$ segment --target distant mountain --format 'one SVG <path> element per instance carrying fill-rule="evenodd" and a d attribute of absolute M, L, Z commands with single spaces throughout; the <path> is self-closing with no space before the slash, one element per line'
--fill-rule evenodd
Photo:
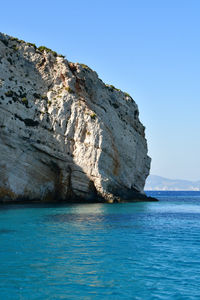
<path fill-rule="evenodd" d="M 149 176 L 146 181 L 145 190 L 156 190 L 163 191 L 167 190 L 170 191 L 178 191 L 180 190 L 185 191 L 189 190 L 190 191 L 200 191 L 200 181 L 192 181 L 176 179 L 176 180 L 166 178 L 154 175 L 149 175 Z"/>

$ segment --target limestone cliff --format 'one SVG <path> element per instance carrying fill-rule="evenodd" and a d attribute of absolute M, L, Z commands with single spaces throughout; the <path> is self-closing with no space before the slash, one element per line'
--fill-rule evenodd
<path fill-rule="evenodd" d="M 0 33 L 0 200 L 7 200 L 27 199 L 79 201 L 118 201 L 140 199 L 145 197 L 141 196 L 146 178 L 149 173 L 150 159 L 147 155 L 147 145 L 143 126 L 138 119 L 139 114 L 137 105 L 129 95 L 111 86 L 105 85 L 95 72 L 85 65 L 76 63 L 71 63 L 62 56 L 44 47 L 37 48 L 34 44 L 27 43 Z"/>

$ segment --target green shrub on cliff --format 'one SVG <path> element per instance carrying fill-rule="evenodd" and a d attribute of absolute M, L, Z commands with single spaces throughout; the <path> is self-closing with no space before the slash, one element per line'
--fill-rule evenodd
<path fill-rule="evenodd" d="M 131 96 L 126 92 L 124 92 L 124 93 L 126 97 L 130 97 L 131 99 Z"/>
<path fill-rule="evenodd" d="M 113 85 L 106 84 L 107 87 L 112 90 L 120 91 L 122 90 L 118 89 Z"/>
<path fill-rule="evenodd" d="M 5 91 L 5 96 L 8 97 L 12 97 L 13 96 L 13 92 L 14 91 L 10 90 L 6 92 Z"/>
<path fill-rule="evenodd" d="M 47 51 L 46 52 L 48 53 L 52 53 L 56 58 L 57 54 L 57 53 L 49 48 L 48 48 L 44 46 L 40 46 L 39 48 L 38 46 L 38 50 L 41 52 Z"/>
<path fill-rule="evenodd" d="M 27 45 L 30 46 L 35 47 L 33 48 L 37 49 L 36 45 L 33 43 L 29 43 L 28 41 Z"/>
<path fill-rule="evenodd" d="M 93 113 L 90 115 L 91 119 L 95 120 L 97 115 L 95 114 L 97 113 Z"/>
<path fill-rule="evenodd" d="M 80 65 L 81 65 L 83 69 L 90 71 L 94 71 L 92 69 L 85 64 L 80 63 Z"/>
<path fill-rule="evenodd" d="M 67 92 L 71 94 L 75 92 L 68 86 L 69 87 L 65 87 L 65 89 Z"/>
<path fill-rule="evenodd" d="M 19 49 L 16 44 L 12 46 L 12 48 L 15 52 L 16 51 Z"/>
<path fill-rule="evenodd" d="M 23 104 L 27 105 L 28 103 L 28 101 L 26 97 L 23 97 L 21 100 Z"/>

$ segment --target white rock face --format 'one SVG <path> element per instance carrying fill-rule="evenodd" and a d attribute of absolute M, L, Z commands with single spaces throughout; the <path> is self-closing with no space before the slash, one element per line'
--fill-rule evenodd
<path fill-rule="evenodd" d="M 0 198 L 5 200 L 28 199 L 52 200 L 109 201 L 131 200 L 138 195 L 135 191 L 143 192 L 145 180 L 149 173 L 150 159 L 147 155 L 147 145 L 143 127 L 138 118 L 139 113 L 137 105 L 129 95 L 118 90 L 111 86 L 107 86 L 99 79 L 97 74 L 85 65 L 70 62 L 52 52 L 10 37 L 6 35 L 0 34 Z"/>

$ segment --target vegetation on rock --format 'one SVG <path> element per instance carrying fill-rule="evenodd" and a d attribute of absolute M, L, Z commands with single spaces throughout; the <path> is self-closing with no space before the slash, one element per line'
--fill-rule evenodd
<path fill-rule="evenodd" d="M 40 52 L 44 52 L 44 51 L 48 53 L 52 53 L 56 58 L 57 54 L 57 53 L 49 48 L 48 48 L 44 46 L 41 46 L 37 48 Z"/>

